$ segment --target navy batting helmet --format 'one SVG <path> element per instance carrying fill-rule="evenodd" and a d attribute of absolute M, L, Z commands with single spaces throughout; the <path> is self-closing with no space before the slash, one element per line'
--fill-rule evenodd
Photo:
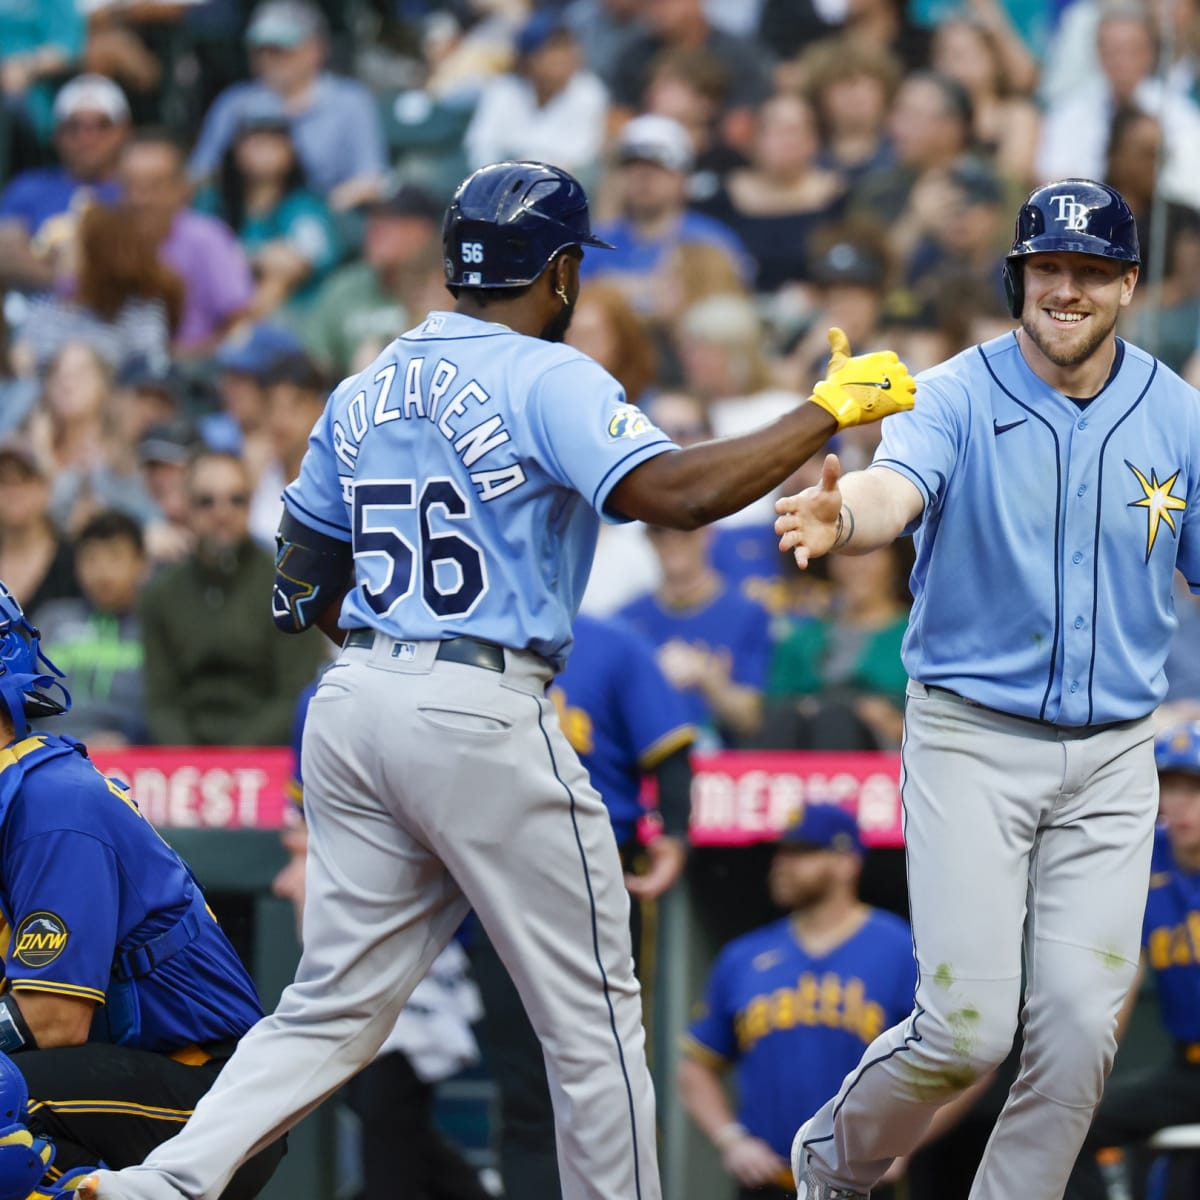
<path fill-rule="evenodd" d="M 1155 757 L 1157 769 L 1161 772 L 1175 771 L 1200 775 L 1200 720 L 1176 725 L 1164 730 L 1155 738 Z"/>
<path fill-rule="evenodd" d="M 581 184 L 566 170 L 536 162 L 502 162 L 481 167 L 460 184 L 448 206 L 443 227 L 444 265 L 447 285 L 474 288 L 501 288 L 532 284 L 559 251 L 573 244 L 615 248 L 591 234 L 587 198 Z"/>
<path fill-rule="evenodd" d="M 1021 317 L 1025 289 L 1021 259 L 1034 254 L 1057 251 L 1087 254 L 1140 265 L 1140 252 L 1135 219 L 1127 203 L 1117 191 L 1103 183 L 1082 179 L 1067 179 L 1041 186 L 1030 193 L 1018 212 L 1013 243 L 1003 269 L 1004 282 L 1012 316 Z"/>
<path fill-rule="evenodd" d="M 24 737 L 28 730 L 28 717 L 41 718 L 63 714 L 70 709 L 71 697 L 62 681 L 63 673 L 41 652 L 39 631 L 29 622 L 16 598 L 0 582 L 0 699 L 7 711 L 17 737 Z M 57 689 L 58 696 L 48 693 L 47 688 Z"/>

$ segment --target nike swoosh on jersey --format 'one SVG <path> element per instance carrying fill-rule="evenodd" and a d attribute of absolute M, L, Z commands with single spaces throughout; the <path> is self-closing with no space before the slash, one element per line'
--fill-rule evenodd
<path fill-rule="evenodd" d="M 993 422 L 993 430 L 995 435 L 999 435 L 1019 426 L 1027 422 L 1028 418 L 1023 418 L 1003 425 L 994 419 Z"/>

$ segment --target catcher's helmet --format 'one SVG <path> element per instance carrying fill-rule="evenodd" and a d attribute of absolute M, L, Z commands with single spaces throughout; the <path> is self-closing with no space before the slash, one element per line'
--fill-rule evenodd
<path fill-rule="evenodd" d="M 41 652 L 39 631 L 29 622 L 16 598 L 0 582 L 0 700 L 6 709 L 18 738 L 24 737 L 28 731 L 28 718 L 42 718 L 59 715 L 69 710 L 72 698 L 62 681 L 63 673 Z M 43 689 L 56 689 L 58 697 Z"/>
<path fill-rule="evenodd" d="M 573 245 L 588 245 L 611 249 L 615 248 L 591 234 L 587 198 L 581 184 L 566 170 L 536 162 L 502 162 L 481 167 L 460 184 L 448 206 L 443 227 L 444 266 L 447 285 L 474 288 L 501 288 L 532 284 L 558 251 Z"/>
<path fill-rule="evenodd" d="M 1200 721 L 1192 721 L 1173 726 L 1161 732 L 1155 739 L 1155 757 L 1157 769 L 1161 772 L 1175 771 L 1200 775 Z"/>
<path fill-rule="evenodd" d="M 1068 179 L 1041 186 L 1030 193 L 1018 212 L 1013 243 L 1002 271 L 1011 314 L 1020 318 L 1023 309 L 1024 289 L 1022 259 L 1033 254 L 1057 251 L 1088 254 L 1140 265 L 1140 252 L 1135 219 L 1127 203 L 1117 191 L 1103 183 L 1082 179 Z"/>

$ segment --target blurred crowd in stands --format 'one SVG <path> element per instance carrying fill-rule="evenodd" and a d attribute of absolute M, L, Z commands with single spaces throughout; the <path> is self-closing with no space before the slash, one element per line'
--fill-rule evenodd
<path fill-rule="evenodd" d="M 326 653 L 320 642 L 280 654 L 261 603 L 283 485 L 293 477 L 328 390 L 430 310 L 451 306 L 441 281 L 440 218 L 453 186 L 475 165 L 508 157 L 545 159 L 576 172 L 589 188 L 597 229 L 617 250 L 589 252 L 571 342 L 610 368 L 634 400 L 683 443 L 744 430 L 803 400 L 825 366 L 827 327 L 842 326 L 856 350 L 891 346 L 917 370 L 1010 327 L 998 273 L 1017 201 L 1037 181 L 1076 174 L 1104 179 L 1122 191 L 1137 215 L 1144 256 L 1142 281 L 1122 331 L 1200 382 L 1200 27 L 1195 0 L 306 0 L 49 0 L 0 7 L 0 571 L 76 682 L 72 729 L 93 742 L 285 742 L 287 706 Z M 689 697 L 708 746 L 887 748 L 899 742 L 907 563 L 904 549 L 833 561 L 802 576 L 775 549 L 767 500 L 706 531 L 606 529 L 585 608 L 626 617 L 656 644 L 664 672 Z M 1200 667 L 1182 650 L 1171 674 L 1175 707 L 1200 698 Z M 879 431 L 869 426 L 836 439 L 846 468 L 867 462 Z M 1200 619 L 1181 590 L 1184 630 Z"/>

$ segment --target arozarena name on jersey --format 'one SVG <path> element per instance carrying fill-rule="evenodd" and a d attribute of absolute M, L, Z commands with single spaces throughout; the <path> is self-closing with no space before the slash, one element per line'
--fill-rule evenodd
<path fill-rule="evenodd" d="M 423 419 L 431 422 L 454 447 L 482 501 L 490 501 L 519 487 L 527 479 L 519 462 L 492 469 L 470 470 L 488 454 L 511 440 L 501 415 L 495 413 L 476 422 L 474 409 L 488 404 L 493 397 L 473 378 L 448 395 L 458 380 L 459 366 L 440 357 L 426 374 L 426 358 L 419 357 L 408 360 L 400 393 L 392 399 L 399 364 L 387 364 L 373 378 L 378 390 L 373 402 L 362 389 L 349 401 L 345 420 L 332 423 L 333 446 L 337 459 L 353 473 L 362 440 L 371 429 L 399 419 Z M 340 476 L 343 499 L 352 504 L 352 478 Z"/>

